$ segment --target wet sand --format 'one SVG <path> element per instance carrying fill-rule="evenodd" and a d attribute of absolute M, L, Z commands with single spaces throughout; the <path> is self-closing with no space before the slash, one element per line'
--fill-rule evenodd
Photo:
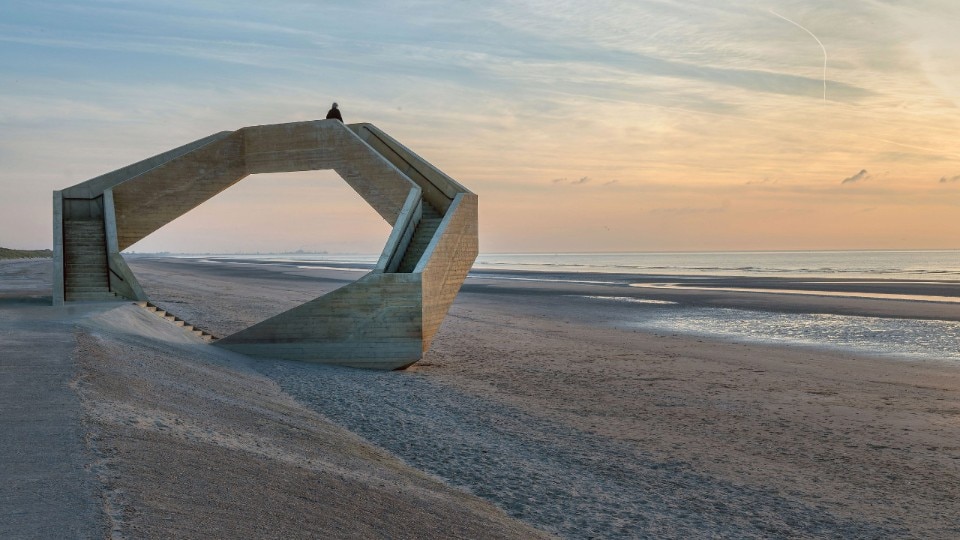
<path fill-rule="evenodd" d="M 530 537 L 534 528 L 568 538 L 611 537 L 687 538 L 692 537 L 957 538 L 960 532 L 960 368 L 948 362 L 872 357 L 809 347 L 776 346 L 641 330 L 620 324 L 623 308 L 575 299 L 583 295 L 625 295 L 705 306 L 960 320 L 960 305 L 831 297 L 630 288 L 624 284 L 575 284 L 493 279 L 469 278 L 424 360 L 405 372 L 370 372 L 294 363 L 253 361 L 186 339 L 175 327 L 129 306 L 90 312 L 76 327 L 76 356 L 81 375 L 75 386 L 86 411 L 90 447 L 100 461 L 93 468 L 103 486 L 105 515 L 121 536 L 145 537 L 214 535 L 404 537 Z M 354 280 L 361 272 L 137 259 L 130 263 L 154 302 L 223 336 Z M 25 294 L 18 281 L 3 274 L 11 294 Z M 902 284 L 880 284 L 884 291 L 903 291 Z"/>

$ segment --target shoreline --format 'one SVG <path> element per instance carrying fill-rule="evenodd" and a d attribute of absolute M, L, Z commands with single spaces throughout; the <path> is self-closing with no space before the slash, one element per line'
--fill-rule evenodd
<path fill-rule="evenodd" d="M 596 286 L 618 291 L 625 296 L 672 301 L 688 306 L 717 307 L 730 307 L 794 313 L 827 313 L 849 315 L 960 321 L 960 281 L 950 280 L 913 281 L 852 278 L 848 280 L 774 277 L 716 276 L 687 276 L 619 273 L 584 273 L 484 270 L 471 270 L 461 290 L 465 292 L 487 291 L 555 294 L 565 291 L 571 294 L 596 292 Z M 135 266 L 140 262 L 165 264 L 174 269 L 178 264 L 204 274 L 249 277 L 256 271 L 280 272 L 290 279 L 300 279 L 304 281 L 331 280 L 345 284 L 358 278 L 358 273 L 370 270 L 352 264 L 322 263 L 312 266 L 299 261 L 287 265 L 250 259 L 223 259 L 216 264 L 204 263 L 195 259 L 139 257 L 131 259 L 130 264 Z M 920 301 L 909 298 L 846 296 L 858 292 L 867 295 L 943 296 L 951 301 Z M 681 279 L 684 287 L 670 288 L 656 285 L 674 283 Z M 809 289 L 810 294 L 797 294 L 798 290 Z M 750 291 L 724 289 L 757 289 Z"/>

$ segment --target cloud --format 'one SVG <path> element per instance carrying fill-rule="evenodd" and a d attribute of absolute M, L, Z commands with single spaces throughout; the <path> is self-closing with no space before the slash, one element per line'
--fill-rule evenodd
<path fill-rule="evenodd" d="M 619 183 L 619 180 L 615 179 L 604 183 L 603 186 L 610 186 L 615 185 Z"/>
<path fill-rule="evenodd" d="M 863 169 L 854 175 L 846 178 L 841 181 L 841 184 L 853 183 L 868 179 L 871 177 L 866 169 Z"/>
<path fill-rule="evenodd" d="M 582 185 L 591 182 L 591 178 L 584 176 L 578 179 L 574 180 L 569 180 L 565 177 L 552 179 L 552 184 L 578 185 Z"/>
<path fill-rule="evenodd" d="M 949 183 L 956 182 L 960 181 L 960 175 L 956 175 L 951 177 L 947 177 L 945 176 L 940 178 L 939 183 Z"/>
<path fill-rule="evenodd" d="M 761 180 L 751 180 L 746 182 L 745 185 L 755 185 L 774 184 L 778 183 L 778 180 L 769 177 L 765 177 Z"/>

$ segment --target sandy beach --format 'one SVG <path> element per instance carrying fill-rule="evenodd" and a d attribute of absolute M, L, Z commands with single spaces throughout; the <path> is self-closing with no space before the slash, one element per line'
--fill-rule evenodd
<path fill-rule="evenodd" d="M 605 284 L 509 281 L 480 276 L 468 279 L 424 360 L 404 372 L 374 372 L 283 362 L 254 361 L 207 346 L 130 303 L 70 307 L 70 315 L 40 305 L 50 286 L 43 262 L 0 262 L 5 340 L 33 324 L 30 317 L 51 319 L 49 332 L 69 331 L 77 373 L 71 386 L 83 418 L 84 452 L 100 496 L 103 527 L 118 537 L 454 537 L 701 538 L 957 538 L 960 532 L 960 370 L 956 362 L 861 354 L 820 347 L 792 346 L 647 330 L 628 323 L 637 311 L 658 305 L 596 302 L 588 297 L 623 296 L 700 306 L 805 313 L 960 320 L 960 304 L 727 291 L 655 290 Z M 130 264 L 155 303 L 217 335 L 225 335 L 357 279 L 359 272 L 167 259 L 133 259 Z M 873 289 L 914 294 L 930 293 L 878 282 Z"/>

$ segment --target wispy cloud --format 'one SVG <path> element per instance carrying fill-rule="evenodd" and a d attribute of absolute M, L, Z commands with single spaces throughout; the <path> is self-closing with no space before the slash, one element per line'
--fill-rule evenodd
<path fill-rule="evenodd" d="M 573 180 L 569 180 L 565 177 L 552 179 L 552 184 L 579 185 L 583 185 L 591 182 L 590 178 L 586 176 L 581 177 Z"/>
<path fill-rule="evenodd" d="M 870 175 L 866 169 L 862 169 L 861 171 L 852 176 L 846 178 L 841 181 L 841 184 L 846 184 L 859 182 L 870 178 Z"/>
<path fill-rule="evenodd" d="M 949 177 L 945 176 L 940 178 L 939 183 L 949 183 L 956 182 L 960 181 L 960 175 L 954 175 L 956 176 Z"/>

